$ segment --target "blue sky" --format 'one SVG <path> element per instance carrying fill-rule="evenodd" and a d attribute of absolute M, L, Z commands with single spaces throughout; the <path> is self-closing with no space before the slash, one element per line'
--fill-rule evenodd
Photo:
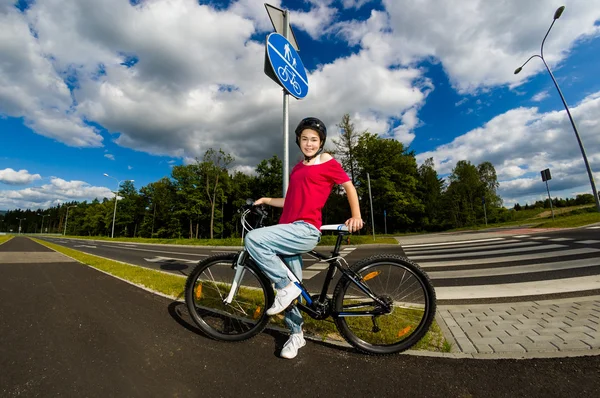
<path fill-rule="evenodd" d="M 214 1 L 173 0 L 105 1 L 49 0 L 24 1 L 0 0 L 0 176 L 0 209 L 44 208 L 68 201 L 109 197 L 117 182 L 102 175 L 107 173 L 119 180 L 134 179 L 137 189 L 170 174 L 172 165 L 192 162 L 209 148 L 222 148 L 235 156 L 235 168 L 249 172 L 260 160 L 283 154 L 282 143 L 281 89 L 263 73 L 265 35 L 273 31 L 262 0 Z M 349 113 L 357 128 L 400 140 L 416 152 L 419 163 L 432 156 L 441 175 L 446 176 L 458 160 L 491 161 L 498 172 L 501 194 L 507 206 L 544 199 L 546 192 L 538 171 L 549 167 L 553 175 L 550 185 L 552 196 L 570 197 L 592 191 L 577 143 L 556 90 L 540 59 L 533 59 L 518 76 L 512 71 L 537 52 L 558 5 L 566 5 L 565 13 L 554 24 L 543 51 L 571 108 L 598 184 L 600 171 L 600 4 L 583 0 L 534 2 L 469 0 L 455 1 L 429 0 L 312 0 L 269 2 L 275 6 L 289 9 L 311 88 L 303 101 L 290 100 L 290 130 L 306 114 L 323 118 L 333 138 L 343 113 Z M 294 163 L 299 155 L 291 139 L 290 158 Z"/>

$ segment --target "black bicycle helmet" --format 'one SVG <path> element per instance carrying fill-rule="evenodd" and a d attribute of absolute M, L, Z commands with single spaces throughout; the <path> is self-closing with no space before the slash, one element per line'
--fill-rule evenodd
<path fill-rule="evenodd" d="M 322 152 L 326 141 L 327 135 L 327 130 L 325 125 L 320 119 L 313 117 L 308 117 L 301 120 L 295 130 L 296 139 L 296 143 L 300 148 L 300 137 L 302 132 L 306 129 L 310 129 L 318 133 L 320 137 L 321 141 L 319 150 L 313 156 L 309 157 L 305 156 L 305 160 L 309 161 L 318 155 Z"/>

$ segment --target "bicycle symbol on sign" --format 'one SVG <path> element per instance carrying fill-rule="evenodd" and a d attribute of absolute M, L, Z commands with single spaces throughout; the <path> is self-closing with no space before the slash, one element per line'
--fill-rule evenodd
<path fill-rule="evenodd" d="M 294 72 L 285 65 L 284 67 L 280 66 L 277 71 L 278 74 L 282 82 L 289 80 L 292 85 L 294 90 L 297 95 L 301 95 L 301 88 L 299 84 L 296 80 L 296 76 Z"/>

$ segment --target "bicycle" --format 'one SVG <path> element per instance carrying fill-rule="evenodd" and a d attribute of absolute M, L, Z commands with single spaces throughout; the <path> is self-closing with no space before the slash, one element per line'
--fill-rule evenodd
<path fill-rule="evenodd" d="M 299 309 L 313 318 L 320 320 L 332 317 L 338 331 L 348 343 L 363 353 L 381 355 L 397 353 L 412 347 L 426 334 L 435 315 L 436 307 L 435 291 L 426 273 L 416 264 L 401 256 L 390 254 L 379 254 L 362 259 L 350 267 L 340 254 L 342 240 L 349 232 L 346 225 L 323 225 L 320 231 L 337 231 L 337 240 L 331 255 L 325 255 L 314 250 L 306 253 L 312 257 L 328 264 L 326 276 L 320 293 L 311 295 L 301 282 L 295 279 L 302 292 L 296 303 Z M 231 341 L 241 341 L 255 336 L 265 328 L 269 320 L 266 311 L 274 302 L 274 292 L 271 283 L 258 267 L 246 250 L 242 249 L 239 253 L 218 254 L 199 262 L 186 280 L 185 299 L 188 310 L 195 324 L 208 336 L 216 340 Z M 253 201 L 248 200 L 240 218 L 243 233 L 253 228 L 246 219 L 250 213 L 258 217 L 254 228 L 263 227 L 267 213 L 262 206 L 252 206 Z M 342 273 L 331 296 L 327 292 L 337 269 Z"/>
<path fill-rule="evenodd" d="M 282 82 L 288 81 L 288 77 L 289 78 L 292 85 L 296 94 L 299 95 L 302 93 L 299 83 L 296 81 L 295 74 L 293 71 L 289 70 L 287 65 L 283 66 L 285 67 L 279 67 L 278 69 L 278 73 L 280 77 Z"/>

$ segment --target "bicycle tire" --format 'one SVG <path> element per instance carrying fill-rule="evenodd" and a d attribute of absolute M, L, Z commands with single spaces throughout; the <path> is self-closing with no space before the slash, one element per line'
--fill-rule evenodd
<path fill-rule="evenodd" d="M 280 66 L 277 71 L 278 75 L 282 82 L 287 81 L 289 76 L 288 77 L 288 73 L 287 68 L 282 67 Z M 285 75 L 285 79 L 284 77 Z"/>
<path fill-rule="evenodd" d="M 274 299 L 274 292 L 268 279 L 252 262 L 247 261 L 245 265 L 246 270 L 237 294 L 231 304 L 224 304 L 224 298 L 228 295 L 235 272 L 233 264 L 238 255 L 232 253 L 214 255 L 200 262 L 189 275 L 186 281 L 185 294 L 185 300 L 188 311 L 192 319 L 202 332 L 213 339 L 232 342 L 245 340 L 251 338 L 264 330 L 269 320 L 266 311 L 272 304 Z"/>
<path fill-rule="evenodd" d="M 373 316 L 366 315 L 358 316 L 342 316 L 355 310 L 354 306 L 363 305 L 359 309 L 363 311 L 370 306 L 373 311 L 378 307 L 355 283 L 345 276 L 340 279 L 334 291 L 333 300 L 333 317 L 339 332 L 346 341 L 361 352 L 374 355 L 387 355 L 402 352 L 416 344 L 427 332 L 435 316 L 436 306 L 435 291 L 426 273 L 416 264 L 406 258 L 396 255 L 382 254 L 365 258 L 350 268 L 356 273 L 378 298 L 393 304 L 392 310 L 389 314 Z M 380 330 L 375 330 L 375 321 Z"/>

